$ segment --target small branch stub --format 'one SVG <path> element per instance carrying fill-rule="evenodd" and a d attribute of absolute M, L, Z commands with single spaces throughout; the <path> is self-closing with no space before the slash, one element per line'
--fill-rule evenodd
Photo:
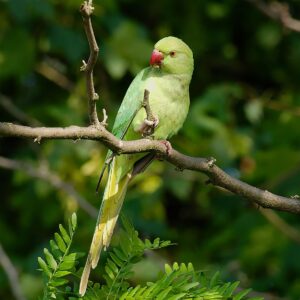
<path fill-rule="evenodd" d="M 92 4 L 92 1 L 83 1 L 85 2 L 81 5 L 80 10 L 83 16 L 87 17 L 87 18 L 91 16 L 94 10 L 94 8 Z"/>
<path fill-rule="evenodd" d="M 99 95 L 95 92 L 94 91 L 92 100 L 96 101 L 99 100 Z"/>
<path fill-rule="evenodd" d="M 37 136 L 39 137 L 34 138 L 34 143 L 36 143 L 40 144 L 42 138 L 40 137 L 42 136 Z"/>
<path fill-rule="evenodd" d="M 215 165 L 216 161 L 216 159 L 212 157 L 210 157 L 207 162 L 209 168 L 211 168 Z"/>
<path fill-rule="evenodd" d="M 106 111 L 104 107 L 102 110 L 103 116 L 103 120 L 101 121 L 101 125 L 105 127 L 109 126 L 108 125 L 107 120 L 108 120 L 108 116 Z"/>
<path fill-rule="evenodd" d="M 80 71 L 83 72 L 85 71 L 87 67 L 87 62 L 86 64 L 85 60 L 82 60 L 82 66 L 80 67 Z"/>

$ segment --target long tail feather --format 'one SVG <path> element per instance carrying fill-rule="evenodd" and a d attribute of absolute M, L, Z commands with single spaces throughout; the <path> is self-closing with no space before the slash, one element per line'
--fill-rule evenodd
<path fill-rule="evenodd" d="M 97 222 L 90 249 L 84 269 L 82 274 L 79 291 L 81 295 L 85 294 L 91 269 L 93 269 L 97 266 L 100 256 L 102 248 L 107 249 L 110 243 L 114 228 L 116 224 L 123 202 L 126 192 L 128 183 L 130 179 L 131 175 L 124 176 L 119 182 L 116 175 L 116 170 L 115 159 L 112 163 L 109 174 L 107 184 L 105 189 L 103 198 Z"/>

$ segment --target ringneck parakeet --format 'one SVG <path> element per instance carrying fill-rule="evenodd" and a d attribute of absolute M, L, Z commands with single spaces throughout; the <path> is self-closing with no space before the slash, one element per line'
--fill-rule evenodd
<path fill-rule="evenodd" d="M 145 89 L 149 91 L 149 105 L 152 113 L 155 118 L 155 128 L 152 135 L 154 139 L 161 140 L 165 140 L 176 134 L 181 127 L 187 115 L 189 107 L 189 86 L 193 71 L 193 54 L 190 48 L 181 40 L 175 37 L 169 36 L 158 41 L 155 45 L 150 60 L 150 66 L 142 70 L 135 78 L 129 87 L 126 93 L 118 112 L 112 131 L 114 135 L 125 140 L 132 140 L 141 138 L 143 131 L 147 126 L 146 113 L 142 105 Z M 113 156 L 109 169 L 108 178 L 95 230 L 84 270 L 82 274 L 79 291 L 81 295 L 85 294 L 86 289 L 91 268 L 95 268 L 97 266 L 102 248 L 106 249 L 109 245 L 113 232 L 126 192 L 128 184 L 131 178 L 137 173 L 134 169 L 137 164 L 145 158 L 145 166 L 151 162 L 151 156 L 143 154 L 133 154 L 129 155 Z"/>

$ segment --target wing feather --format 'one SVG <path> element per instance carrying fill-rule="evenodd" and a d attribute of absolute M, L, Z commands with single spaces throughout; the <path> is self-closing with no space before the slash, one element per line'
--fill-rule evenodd
<path fill-rule="evenodd" d="M 143 98 L 145 86 L 145 81 L 150 71 L 148 67 L 139 72 L 132 82 L 127 90 L 117 114 L 113 127 L 112 132 L 117 138 L 123 139 L 126 133 L 130 126 L 133 119 L 142 105 Z M 110 166 L 111 159 L 114 155 L 112 151 L 109 149 L 106 155 L 105 163 L 101 169 L 96 189 L 98 191 L 101 180 L 106 169 L 109 164 Z"/>
<path fill-rule="evenodd" d="M 142 104 L 145 85 L 145 81 L 149 72 L 149 68 L 145 68 L 139 73 L 137 75 L 132 82 L 127 91 L 124 97 L 116 117 L 114 125 L 112 131 L 113 134 L 119 138 L 123 137 L 125 132 L 128 128 L 138 110 L 141 109 Z"/>

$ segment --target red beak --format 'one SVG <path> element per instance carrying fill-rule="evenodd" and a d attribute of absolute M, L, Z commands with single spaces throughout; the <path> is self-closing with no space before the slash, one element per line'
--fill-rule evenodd
<path fill-rule="evenodd" d="M 164 57 L 162 53 L 159 51 L 155 49 L 154 49 L 151 56 L 150 61 L 150 65 L 153 66 L 160 66 Z"/>

